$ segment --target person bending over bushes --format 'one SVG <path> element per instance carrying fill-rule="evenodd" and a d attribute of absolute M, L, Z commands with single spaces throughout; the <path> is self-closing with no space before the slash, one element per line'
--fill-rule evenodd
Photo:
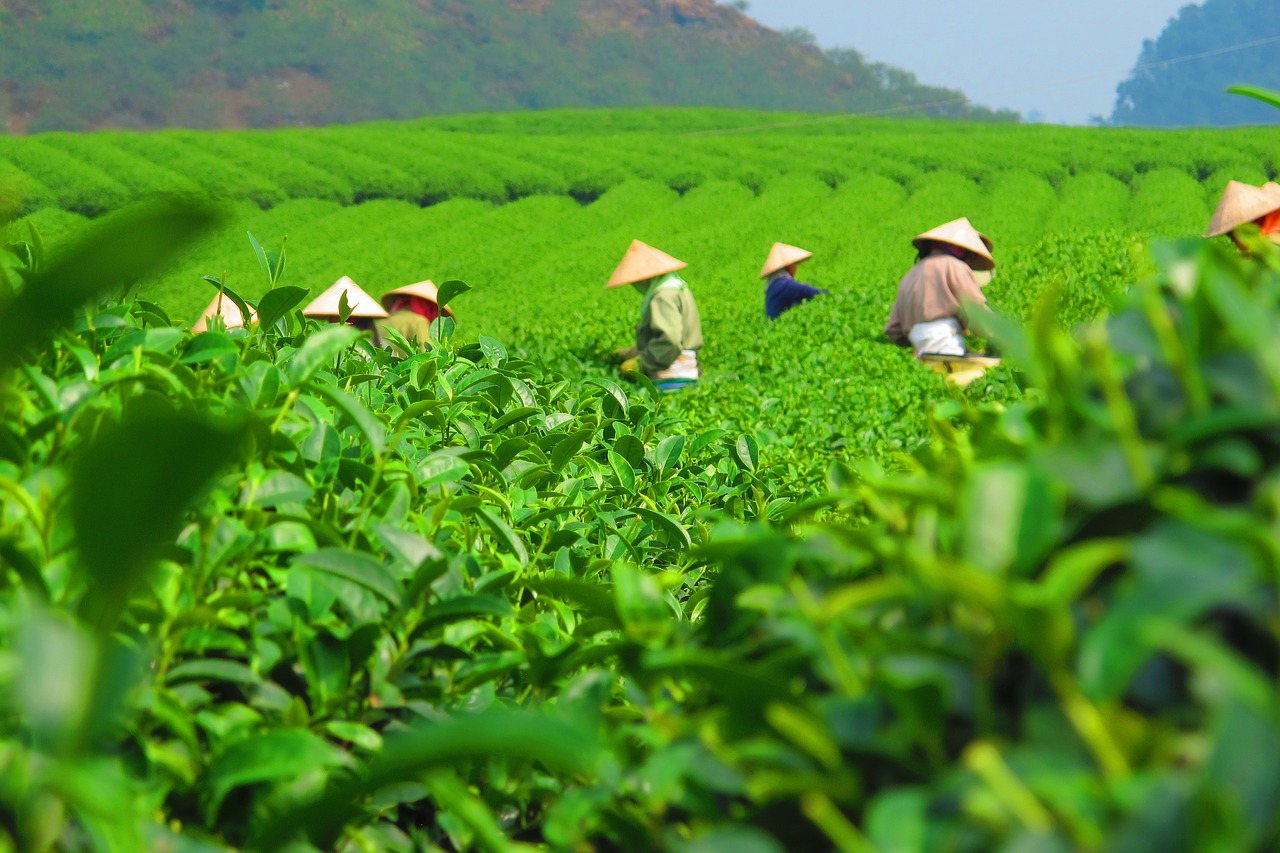
<path fill-rule="evenodd" d="M 660 390 L 669 393 L 678 391 L 700 379 L 698 352 L 703 344 L 700 315 L 689 285 L 676 273 L 688 264 L 638 240 L 634 240 L 607 284 L 606 289 L 630 285 L 643 294 L 640 311 L 640 322 L 635 328 L 636 346 L 617 352 L 624 360 L 621 369 L 624 377 L 643 371 Z"/>

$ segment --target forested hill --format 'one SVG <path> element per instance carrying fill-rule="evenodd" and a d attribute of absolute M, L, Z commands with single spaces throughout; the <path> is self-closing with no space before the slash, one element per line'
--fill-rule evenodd
<path fill-rule="evenodd" d="M 820 51 L 805 32 L 778 33 L 761 26 L 735 7 L 705 0 L 189 0 L 0 0 L 0 130 L 17 134 L 62 129 L 189 127 L 214 128 L 329 124 L 449 113 L 571 106 L 698 105 L 815 111 L 870 111 L 917 106 L 916 114 L 1011 120 L 1017 115 L 968 106 L 957 91 L 921 85 L 909 72 L 865 61 L 856 51 Z"/>
<path fill-rule="evenodd" d="M 1111 119 L 1112 124 L 1162 126 L 1277 124 L 1277 111 L 1257 101 L 1223 94 L 1232 85 L 1250 84 L 1271 89 L 1280 88 L 1280 4 L 1273 0 L 1206 0 L 1199 4 L 1187 4 L 1168 23 L 1158 39 L 1145 41 L 1133 73 L 1117 88 L 1117 98 Z"/>

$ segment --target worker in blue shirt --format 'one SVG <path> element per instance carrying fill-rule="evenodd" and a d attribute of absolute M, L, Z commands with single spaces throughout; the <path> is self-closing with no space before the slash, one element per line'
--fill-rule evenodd
<path fill-rule="evenodd" d="M 828 294 L 827 290 L 809 286 L 796 281 L 795 276 L 799 264 L 812 257 L 812 253 L 794 246 L 775 242 L 759 276 L 767 281 L 765 296 L 765 308 L 767 317 L 772 320 L 796 305 L 822 294 Z"/>

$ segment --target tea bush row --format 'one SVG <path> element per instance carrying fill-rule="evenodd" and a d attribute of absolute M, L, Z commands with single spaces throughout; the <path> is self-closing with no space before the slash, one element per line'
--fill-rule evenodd
<path fill-rule="evenodd" d="M 290 261 L 284 280 L 315 293 L 345 274 L 375 295 L 416 280 L 462 278 L 476 287 L 463 306 L 460 334 L 468 340 L 482 334 L 504 339 L 512 349 L 572 377 L 611 376 L 607 353 L 628 343 L 637 305 L 629 291 L 604 292 L 602 284 L 630 240 L 639 237 L 683 259 L 703 315 L 705 380 L 678 403 L 687 416 L 713 427 L 727 421 L 785 446 L 813 483 L 823 478 L 825 453 L 884 459 L 922 442 L 931 401 L 953 394 L 937 376 L 920 371 L 907 354 L 884 341 L 880 332 L 898 280 L 912 262 L 911 236 L 952 217 L 966 215 L 995 240 L 1000 267 L 988 294 L 994 305 L 1026 318 L 1045 290 L 1066 285 L 1061 322 L 1066 326 L 1097 316 L 1122 282 L 1137 277 L 1143 238 L 1200 231 L 1211 212 L 1212 195 L 1181 171 L 1154 171 L 1129 187 L 1102 171 L 1069 176 L 1056 189 L 1048 179 L 1024 172 L 993 172 L 981 182 L 952 171 L 920 173 L 906 183 L 872 172 L 848 173 L 837 190 L 810 171 L 777 177 L 756 191 L 731 178 L 704 182 L 681 194 L 660 181 L 624 181 L 585 206 L 566 196 L 535 195 L 501 205 L 463 198 L 421 209 L 408 202 L 384 200 L 346 207 L 307 207 L 243 208 L 231 225 L 190 254 L 164 282 L 142 285 L 147 297 L 193 319 L 209 300 L 201 275 L 227 273 L 229 284 L 257 297 L 255 260 L 243 250 L 246 229 L 270 245 L 287 239 Z M 779 239 L 817 252 L 799 277 L 834 291 L 771 324 L 764 322 L 759 267 L 770 245 Z M 998 371 L 968 393 L 996 401 L 1021 393 Z M 767 404 L 744 409 L 732 402 L 749 387 Z"/>
<path fill-rule="evenodd" d="M 863 173 L 885 174 L 914 192 L 927 174 L 953 172 L 982 185 L 1006 170 L 1038 174 L 1057 188 L 1074 175 L 1101 172 L 1128 186 L 1148 172 L 1176 168 L 1200 182 L 1224 173 L 1259 181 L 1275 174 L 1274 143 L 1256 138 L 1272 131 L 1150 131 L 918 123 L 820 116 L 788 123 L 768 114 L 746 114 L 672 110 L 652 114 L 666 121 L 662 131 L 638 129 L 625 113 L 608 115 L 573 132 L 507 132 L 507 125 L 539 127 L 539 118 L 522 117 L 500 124 L 446 120 L 308 130 L 250 131 L 199 136 L 187 131 L 97 134 L 72 143 L 64 133 L 0 141 L 0 157 L 50 191 L 28 183 L 19 202 L 28 213 L 50 203 L 93 216 L 116 207 L 120 201 L 187 189 L 189 181 L 208 194 L 270 207 L 286 199 L 312 197 L 341 201 L 395 198 L 425 205 L 461 196 L 500 203 L 535 194 L 561 194 L 589 201 L 630 178 L 651 179 L 683 192 L 711 180 L 733 180 L 758 191 L 781 176 L 796 173 L 815 175 L 834 187 Z M 732 117 L 746 132 L 697 128 L 731 123 Z M 161 169 L 159 175 L 147 175 L 149 161 Z"/>

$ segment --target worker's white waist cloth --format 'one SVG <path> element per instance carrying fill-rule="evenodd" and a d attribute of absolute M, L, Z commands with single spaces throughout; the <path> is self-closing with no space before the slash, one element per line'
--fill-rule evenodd
<path fill-rule="evenodd" d="M 966 351 L 960 323 L 956 318 L 946 318 L 937 321 L 917 323 L 909 331 L 908 338 L 917 354 L 928 353 L 964 356 Z"/>
<path fill-rule="evenodd" d="M 659 379 L 684 379 L 695 380 L 699 378 L 699 368 L 696 350 L 683 350 L 677 358 L 667 369 L 656 371 L 652 378 Z"/>

